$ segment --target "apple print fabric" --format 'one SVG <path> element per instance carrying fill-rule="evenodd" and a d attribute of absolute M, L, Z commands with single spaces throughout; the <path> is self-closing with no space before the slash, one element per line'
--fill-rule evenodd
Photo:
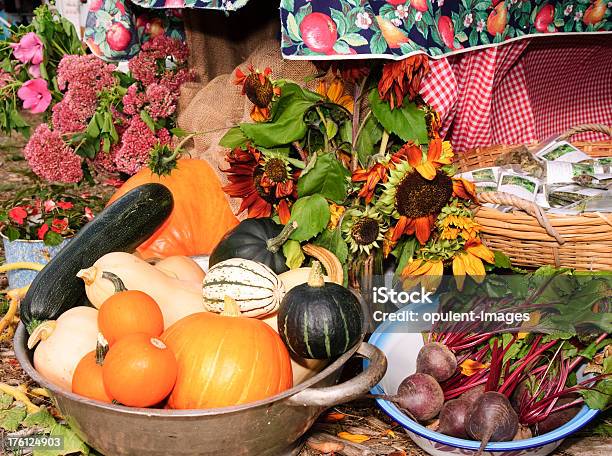
<path fill-rule="evenodd" d="M 299 59 L 337 59 L 361 57 L 401 59 L 416 52 L 424 52 L 433 57 L 445 55 L 468 49 L 503 43 L 508 40 L 548 33 L 581 32 L 612 32 L 612 0 L 535 0 L 531 1 L 515 0 L 281 0 L 282 48 L 285 57 Z"/>
<path fill-rule="evenodd" d="M 127 60 L 138 53 L 140 46 L 150 38 L 164 33 L 170 37 L 184 39 L 183 23 L 181 17 L 181 10 L 152 11 L 136 6 L 128 0 L 94 0 L 90 5 L 90 9 L 87 16 L 84 40 L 90 49 L 92 53 L 106 60 L 113 61 Z"/>

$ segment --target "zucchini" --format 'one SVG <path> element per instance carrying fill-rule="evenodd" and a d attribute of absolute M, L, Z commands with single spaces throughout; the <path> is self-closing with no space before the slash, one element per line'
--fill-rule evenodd
<path fill-rule="evenodd" d="M 161 226 L 173 210 L 172 194 L 167 187 L 156 183 L 148 183 L 133 189 L 107 207 L 89 223 L 85 225 L 67 245 L 37 274 L 21 304 L 20 317 L 30 333 L 43 321 L 54 320 L 67 310 L 83 304 L 86 300 L 85 288 L 82 280 L 76 276 L 81 269 L 89 268 L 102 256 L 115 251 L 132 252 Z"/>

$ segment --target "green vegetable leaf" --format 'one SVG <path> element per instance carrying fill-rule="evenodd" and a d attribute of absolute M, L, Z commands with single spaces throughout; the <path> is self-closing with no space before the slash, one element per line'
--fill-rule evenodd
<path fill-rule="evenodd" d="M 377 89 L 373 89 L 370 93 L 369 98 L 373 114 L 386 130 L 397 135 L 404 141 L 412 140 L 421 144 L 428 144 L 427 128 L 425 118 L 425 112 L 418 107 L 413 103 L 405 99 L 401 107 L 391 110 L 389 103 L 383 100 L 379 97 Z"/>
<path fill-rule="evenodd" d="M 247 143 L 248 139 L 239 127 L 231 127 L 221 139 L 219 143 L 220 146 L 233 149 L 237 147 L 242 147 Z"/>
<path fill-rule="evenodd" d="M 0 428 L 10 432 L 16 431 L 19 427 L 22 421 L 26 416 L 27 412 L 25 406 L 17 406 L 4 410 L 0 410 Z"/>
<path fill-rule="evenodd" d="M 350 174 L 348 170 L 339 162 L 333 154 L 327 153 L 323 154 L 318 154 L 313 168 L 308 172 L 300 177 L 298 181 L 298 194 L 300 197 L 312 195 L 318 193 L 330 200 L 337 202 L 341 202 L 346 198 L 347 190 L 347 178 Z"/>
<path fill-rule="evenodd" d="M 290 221 L 297 221 L 298 227 L 292 234 L 290 238 L 301 242 L 310 239 L 320 233 L 328 224 L 330 217 L 330 213 L 328 204 L 324 197 L 318 194 L 302 197 L 297 200 L 292 207 Z"/>
<path fill-rule="evenodd" d="M 90 454 L 90 448 L 78 437 L 74 431 L 67 426 L 56 423 L 50 430 L 49 434 L 53 436 L 62 437 L 63 439 L 63 450 L 33 450 L 33 456 L 62 456 L 76 453 L 85 455 L 85 456 Z"/>
<path fill-rule="evenodd" d="M 330 251 L 344 264 L 348 258 L 348 246 L 341 233 L 341 229 L 338 227 L 333 230 L 325 229 L 321 234 L 313 243 L 324 248 Z"/>
<path fill-rule="evenodd" d="M 9 408 L 13 402 L 13 398 L 9 395 L 4 393 L 0 393 L 0 410 L 5 410 Z"/>
<path fill-rule="evenodd" d="M 366 167 L 368 164 L 369 157 L 373 155 L 376 151 L 375 146 L 382 138 L 383 128 L 381 125 L 373 115 L 369 115 L 360 133 L 356 143 L 356 149 L 359 161 L 362 167 Z"/>
<path fill-rule="evenodd" d="M 602 410 L 606 408 L 610 402 L 612 394 L 612 379 L 607 378 L 597 382 L 591 389 L 580 391 L 586 403 L 590 408 L 595 409 Z"/>
<path fill-rule="evenodd" d="M 38 412 L 29 414 L 27 416 L 22 422 L 23 426 L 28 427 L 39 427 L 47 431 L 57 424 L 55 420 L 46 408 L 41 408 Z"/>
<path fill-rule="evenodd" d="M 283 246 L 283 253 L 286 259 L 286 265 L 291 269 L 295 269 L 301 267 L 305 259 L 305 257 L 299 242 L 294 240 L 288 240 Z"/>

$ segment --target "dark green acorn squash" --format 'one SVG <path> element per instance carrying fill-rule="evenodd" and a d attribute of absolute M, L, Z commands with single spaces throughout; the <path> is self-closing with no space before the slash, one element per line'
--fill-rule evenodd
<path fill-rule="evenodd" d="M 347 289 L 335 283 L 324 283 L 320 262 L 314 261 L 308 283 L 302 284 L 290 290 L 282 300 L 278 313 L 278 330 L 279 334 L 291 352 L 297 356 L 309 359 L 326 359 L 339 356 L 347 351 L 361 339 L 363 332 L 363 311 L 358 299 Z"/>
<path fill-rule="evenodd" d="M 266 265 L 278 274 L 287 271 L 286 259 L 281 248 L 298 225 L 294 222 L 283 227 L 269 218 L 251 218 L 243 221 L 226 234 L 212 252 L 209 261 L 209 266 L 213 266 L 218 263 L 233 258 L 240 258 L 252 260 Z"/>
<path fill-rule="evenodd" d="M 90 222 L 84 226 L 68 244 L 37 274 L 21 304 L 20 311 L 21 318 L 30 333 L 40 323 L 47 320 L 55 320 L 63 313 L 71 308 L 86 303 L 85 287 L 82 280 L 76 276 L 81 269 L 90 268 L 99 258 L 108 253 L 117 251 L 132 252 L 161 226 L 173 210 L 173 196 L 166 186 L 155 183 L 150 183 L 135 188 L 107 207 Z"/>

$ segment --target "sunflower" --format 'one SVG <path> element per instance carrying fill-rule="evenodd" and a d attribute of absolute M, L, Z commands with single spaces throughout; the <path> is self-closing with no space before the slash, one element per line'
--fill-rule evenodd
<path fill-rule="evenodd" d="M 345 214 L 342 225 L 342 232 L 351 252 L 356 253 L 364 253 L 369 255 L 370 250 L 379 248 L 384 237 L 387 227 L 382 218 L 382 215 L 372 207 L 368 207 L 364 210 L 356 209 L 349 209 Z"/>
<path fill-rule="evenodd" d="M 343 107 L 352 113 L 354 105 L 353 97 L 346 92 L 344 83 L 339 78 L 334 78 L 331 82 L 325 81 L 319 81 L 316 92 L 331 102 Z"/>
<path fill-rule="evenodd" d="M 425 158 L 423 156 L 423 151 L 421 147 L 411 142 L 407 143 L 395 153 L 391 156 L 391 161 L 395 163 L 406 161 L 422 175 L 425 179 L 432 179 L 436 174 L 437 169 L 445 165 L 450 165 L 454 157 L 454 153 L 449 141 L 443 141 L 439 138 L 435 138 L 430 141 Z"/>
<path fill-rule="evenodd" d="M 461 198 L 465 200 L 470 200 L 477 204 L 478 202 L 476 187 L 474 183 L 464 178 L 453 178 L 453 195 L 457 197 Z"/>
<path fill-rule="evenodd" d="M 444 207 L 438 217 L 437 222 L 437 226 L 441 229 L 440 236 L 443 239 L 454 240 L 460 237 L 464 240 L 472 239 L 477 237 L 481 227 L 474 219 L 472 212 L 461 204 L 455 199 L 452 203 Z"/>
<path fill-rule="evenodd" d="M 422 54 L 418 54 L 396 62 L 386 63 L 383 67 L 382 75 L 378 85 L 378 91 L 381 99 L 389 101 L 391 109 L 402 106 L 405 97 L 408 96 L 408 100 L 412 101 L 418 96 L 422 79 L 429 71 L 428 57 Z"/>
<path fill-rule="evenodd" d="M 442 280 L 443 274 L 444 264 L 441 259 L 431 259 L 417 258 L 408 263 L 408 265 L 402 270 L 401 275 L 403 282 L 403 288 L 406 290 L 410 290 L 420 283 L 426 291 L 435 291 L 439 286 Z"/>
<path fill-rule="evenodd" d="M 444 172 L 437 169 L 431 179 L 426 178 L 406 161 L 400 161 L 390 173 L 389 180 L 384 186 L 384 191 L 377 203 L 377 208 L 382 212 L 398 220 L 393 229 L 392 241 L 396 241 L 404 234 L 410 235 L 415 234 L 420 244 L 425 244 L 430 237 L 438 215 L 451 198 L 453 193 L 453 186 L 452 179 Z"/>
<path fill-rule="evenodd" d="M 381 182 L 385 183 L 388 179 L 388 167 L 381 163 L 377 163 L 368 169 L 358 169 L 354 171 L 351 180 L 354 182 L 365 182 L 358 194 L 358 198 L 364 198 L 365 203 L 369 204 L 373 198 L 377 185 Z"/>
<path fill-rule="evenodd" d="M 249 218 L 270 217 L 274 206 L 278 212 L 281 221 L 284 225 L 290 219 L 289 201 L 295 199 L 296 188 L 295 181 L 296 176 L 292 173 L 288 163 L 281 158 L 264 156 L 260 151 L 248 144 L 246 150 L 237 148 L 227 153 L 225 158 L 229 165 L 228 169 L 223 170 L 226 174 L 230 183 L 222 188 L 231 197 L 243 199 L 238 214 L 247 209 Z"/>
<path fill-rule="evenodd" d="M 463 251 L 457 253 L 453 259 L 452 264 L 453 272 L 459 291 L 463 286 L 466 274 L 473 278 L 476 282 L 480 283 L 485 278 L 486 273 L 483 261 L 492 264 L 495 262 L 495 258 L 494 253 L 483 244 L 479 239 L 475 238 L 467 241 L 463 247 Z"/>
<path fill-rule="evenodd" d="M 256 122 L 262 122 L 270 119 L 270 105 L 275 96 L 280 96 L 280 88 L 274 85 L 270 77 L 272 70 L 268 67 L 262 72 L 254 68 L 253 65 L 248 65 L 248 75 L 238 68 L 235 73 L 236 77 L 234 84 L 242 86 L 242 94 L 246 96 L 254 105 L 251 112 L 251 118 Z"/>

